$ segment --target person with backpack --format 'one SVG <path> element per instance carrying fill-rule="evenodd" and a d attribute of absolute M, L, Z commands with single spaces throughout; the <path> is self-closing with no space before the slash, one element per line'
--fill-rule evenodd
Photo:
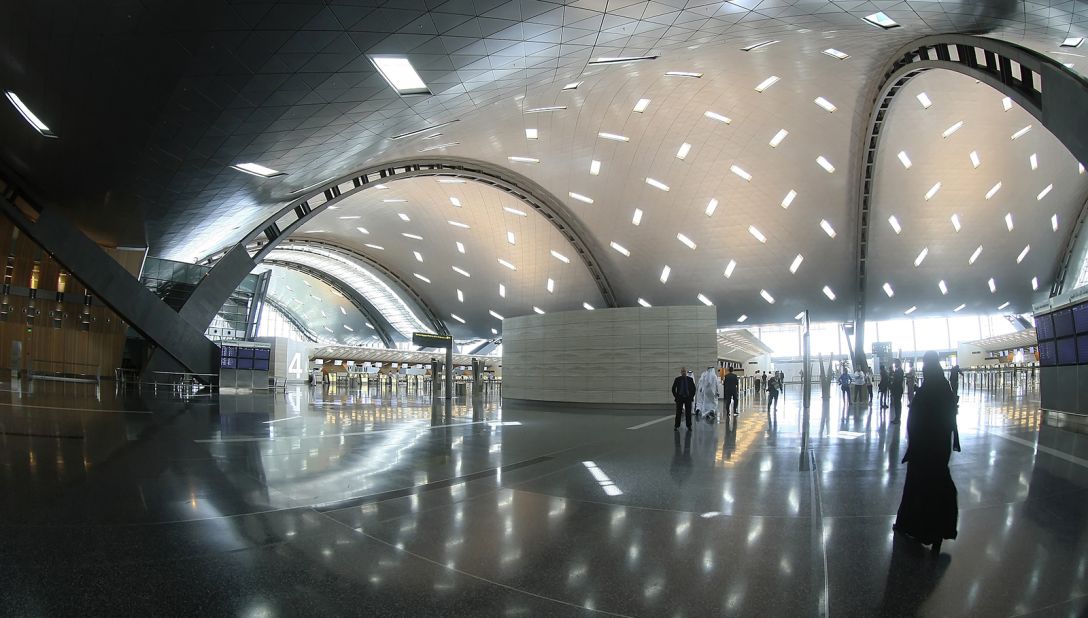
<path fill-rule="evenodd" d="M 781 386 L 777 375 L 772 375 L 767 382 L 767 395 L 768 393 L 767 405 L 768 413 L 772 408 L 772 404 L 775 410 L 777 410 L 777 402 Z"/>
<path fill-rule="evenodd" d="M 696 393 L 696 386 L 692 377 L 688 375 L 686 368 L 680 368 L 680 375 L 674 379 L 671 390 L 673 396 L 676 404 L 676 413 L 674 427 L 674 431 L 678 431 L 680 426 L 682 410 L 686 418 L 686 425 L 689 432 L 692 428 L 692 403 Z"/>

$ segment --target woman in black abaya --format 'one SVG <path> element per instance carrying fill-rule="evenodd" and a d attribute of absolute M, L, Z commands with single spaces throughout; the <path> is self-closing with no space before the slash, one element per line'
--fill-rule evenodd
<path fill-rule="evenodd" d="M 908 446 L 902 462 L 908 464 L 903 495 L 893 530 L 906 534 L 927 545 L 932 545 L 933 554 L 938 554 L 943 540 L 956 538 L 958 513 L 957 492 L 948 465 L 952 450 L 960 451 L 956 418 L 956 402 L 949 383 L 945 378 L 936 353 L 931 351 L 926 353 L 923 359 L 923 383 L 912 400 L 907 424 Z"/>

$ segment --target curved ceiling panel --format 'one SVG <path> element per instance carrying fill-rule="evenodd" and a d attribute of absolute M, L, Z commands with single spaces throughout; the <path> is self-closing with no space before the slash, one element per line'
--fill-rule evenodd
<path fill-rule="evenodd" d="M 537 309 L 545 312 L 581 308 L 584 303 L 600 307 L 603 301 L 593 280 L 569 244 L 547 219 L 502 191 L 479 182 L 448 177 L 417 177 L 392 182 L 353 195 L 311 219 L 294 237 L 330 241 L 350 247 L 408 280 L 458 339 L 490 336 L 501 328 L 501 320 L 490 312 L 503 317 L 530 313 Z"/>
<path fill-rule="evenodd" d="M 352 304 L 349 300 L 328 284 L 310 275 L 279 266 L 273 266 L 267 269 L 272 271 L 267 294 L 279 305 L 285 308 L 324 344 L 361 345 L 376 346 L 382 343 L 373 327 Z"/>
<path fill-rule="evenodd" d="M 1032 303 L 1046 298 L 1061 253 L 1088 194 L 1088 175 L 1056 137 L 1041 127 L 1036 119 L 988 86 L 951 71 L 930 70 L 914 78 L 898 93 L 889 110 L 878 152 L 870 236 L 869 283 L 866 302 L 869 319 L 901 318 L 905 313 L 945 315 L 958 309 L 968 313 L 1030 313 Z M 883 284 L 887 283 L 894 295 L 889 297 Z"/>

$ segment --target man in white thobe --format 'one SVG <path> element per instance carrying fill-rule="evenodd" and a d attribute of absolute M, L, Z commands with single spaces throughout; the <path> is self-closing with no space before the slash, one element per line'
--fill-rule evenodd
<path fill-rule="evenodd" d="M 719 382 L 716 370 L 712 367 L 708 367 L 705 372 L 701 375 L 697 385 L 697 389 L 696 412 L 704 414 L 716 414 L 718 403 L 720 382 Z"/>

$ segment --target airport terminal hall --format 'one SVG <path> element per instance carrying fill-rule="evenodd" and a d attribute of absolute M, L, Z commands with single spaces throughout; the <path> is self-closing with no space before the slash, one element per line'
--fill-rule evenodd
<path fill-rule="evenodd" d="M 214 616 L 801 618 L 1088 616 L 1088 0 L 0 0 L 0 370 L 0 615 L 18 617 Z"/>

